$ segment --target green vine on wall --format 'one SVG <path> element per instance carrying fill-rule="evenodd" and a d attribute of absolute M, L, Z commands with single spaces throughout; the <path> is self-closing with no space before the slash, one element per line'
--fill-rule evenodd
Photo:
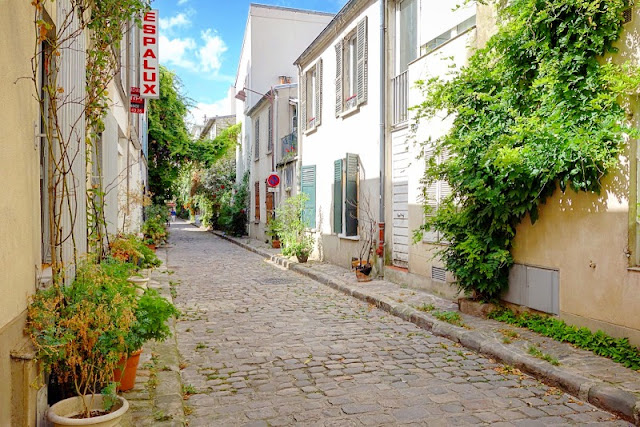
<path fill-rule="evenodd" d="M 626 112 L 620 102 L 627 95 L 635 94 L 640 84 L 640 72 L 628 64 L 617 65 L 603 55 L 617 52 L 613 45 L 619 38 L 623 27 L 623 10 L 629 6 L 625 0 L 513 0 L 500 10 L 498 30 L 484 48 L 477 50 L 460 72 L 447 81 L 437 78 L 418 82 L 426 100 L 415 108 L 418 120 L 432 117 L 443 112 L 454 116 L 453 126 L 443 138 L 425 143 L 434 147 L 436 154 L 447 152 L 450 157 L 438 164 L 435 156 L 426 160 L 425 185 L 441 179 L 447 181 L 453 189 L 453 194 L 444 200 L 436 212 L 427 212 L 426 224 L 414 235 L 417 240 L 426 229 L 438 230 L 442 239 L 450 243 L 438 251 L 447 269 L 455 273 L 460 289 L 486 299 L 497 297 L 508 285 L 508 273 L 513 261 L 510 251 L 515 237 L 516 226 L 528 215 L 533 224 L 537 219 L 539 207 L 557 188 L 599 193 L 602 177 L 618 164 L 627 136 L 637 137 L 636 132 L 628 126 Z"/>

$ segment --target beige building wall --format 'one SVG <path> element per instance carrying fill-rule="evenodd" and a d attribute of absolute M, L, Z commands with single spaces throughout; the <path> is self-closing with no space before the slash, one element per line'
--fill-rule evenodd
<path fill-rule="evenodd" d="M 33 6 L 28 2 L 0 0 L 0 26 L 1 30 L 0 43 L 0 91 L 3 101 L 3 107 L 0 111 L 0 121 L 4 124 L 1 139 L 0 169 L 3 181 L 0 191 L 0 206 L 3 216 L 0 226 L 0 234 L 2 245 L 0 252 L 0 362 L 0 425 L 35 424 L 35 406 L 23 406 L 36 391 L 25 388 L 25 382 L 30 376 L 20 375 L 22 362 L 11 360 L 10 352 L 23 350 L 28 341 L 23 332 L 29 295 L 33 294 L 41 270 L 40 245 L 39 158 L 39 148 L 36 144 L 34 124 L 39 123 L 39 113 L 38 106 L 33 97 L 34 87 L 32 81 L 28 79 L 32 74 L 30 59 L 34 52 Z"/>

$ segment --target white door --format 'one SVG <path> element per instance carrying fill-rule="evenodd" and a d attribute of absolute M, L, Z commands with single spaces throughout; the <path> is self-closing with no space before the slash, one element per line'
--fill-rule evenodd
<path fill-rule="evenodd" d="M 408 268 L 408 250 L 409 240 L 408 217 L 408 176 L 410 161 L 409 145 L 405 136 L 401 135 L 400 137 L 393 140 L 392 163 L 392 176 L 393 188 L 392 192 L 393 200 L 392 204 L 393 210 L 393 214 L 392 259 L 393 265 L 404 268 Z"/>

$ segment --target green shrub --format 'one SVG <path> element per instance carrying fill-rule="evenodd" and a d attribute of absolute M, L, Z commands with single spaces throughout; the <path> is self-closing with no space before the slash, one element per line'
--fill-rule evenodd
<path fill-rule="evenodd" d="M 536 314 L 524 313 L 517 315 L 509 309 L 498 309 L 488 314 L 489 318 L 528 329 L 561 342 L 567 342 L 579 348 L 591 351 L 598 355 L 609 358 L 618 363 L 622 364 L 626 367 L 635 370 L 640 369 L 640 350 L 630 344 L 627 338 L 616 339 L 599 330 L 593 333 L 587 328 L 568 325 L 562 320 L 553 317 L 549 317 Z"/>

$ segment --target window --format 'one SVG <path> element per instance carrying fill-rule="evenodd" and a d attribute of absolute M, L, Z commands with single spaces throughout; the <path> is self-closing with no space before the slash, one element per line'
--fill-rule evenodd
<path fill-rule="evenodd" d="M 472 28 L 476 26 L 476 16 L 474 15 L 456 26 L 445 32 L 441 34 L 435 38 L 422 45 L 420 49 L 421 55 L 425 55 L 436 49 L 443 44 Z"/>
<path fill-rule="evenodd" d="M 437 181 L 430 184 L 423 189 L 426 203 L 429 207 L 431 211 L 426 215 L 434 215 L 437 211 L 445 198 L 451 195 L 452 190 L 448 182 L 444 181 Z M 430 243 L 448 243 L 442 240 L 440 233 L 434 230 L 428 230 L 423 233 L 423 242 Z M 429 148 L 424 151 L 425 159 L 432 158 L 435 154 L 433 148 Z M 442 162 L 448 158 L 448 153 L 444 153 L 439 156 L 438 162 Z"/>
<path fill-rule="evenodd" d="M 254 160 L 256 161 L 259 159 L 260 147 L 259 133 L 260 133 L 259 119 L 256 119 L 255 123 L 254 138 L 254 151 L 255 149 L 254 156 Z"/>
<path fill-rule="evenodd" d="M 357 27 L 342 40 L 335 45 L 336 57 L 336 77 L 335 81 L 336 91 L 336 100 L 335 111 L 336 117 L 342 113 L 353 109 L 367 101 L 367 64 L 368 60 L 367 55 L 368 48 L 367 33 L 367 17 L 358 22 Z"/>
<path fill-rule="evenodd" d="M 301 191 L 308 196 L 308 197 L 303 214 L 303 220 L 307 227 L 312 228 L 316 228 L 316 208 L 315 204 L 316 196 L 316 168 L 315 164 L 310 166 L 302 166 L 301 175 Z"/>
<path fill-rule="evenodd" d="M 274 107 L 270 106 L 268 112 L 268 138 L 267 153 L 271 153 L 273 150 L 273 108 Z"/>
<path fill-rule="evenodd" d="M 396 21 L 396 75 L 407 71 L 409 63 L 416 59 L 418 51 L 417 46 L 418 42 L 417 9 L 417 0 L 403 0 L 397 4 Z"/>
<path fill-rule="evenodd" d="M 305 72 L 300 82 L 301 86 L 300 109 L 302 131 L 311 131 L 321 124 L 322 106 L 322 60 L 320 59 Z"/>
<path fill-rule="evenodd" d="M 254 185 L 254 220 L 257 222 L 261 221 L 260 220 L 260 186 L 259 182 L 255 182 Z"/>
<path fill-rule="evenodd" d="M 358 235 L 358 215 L 359 159 L 358 155 L 347 153 L 346 158 L 337 160 L 334 163 L 333 209 L 333 233 L 340 234 L 351 237 Z"/>

